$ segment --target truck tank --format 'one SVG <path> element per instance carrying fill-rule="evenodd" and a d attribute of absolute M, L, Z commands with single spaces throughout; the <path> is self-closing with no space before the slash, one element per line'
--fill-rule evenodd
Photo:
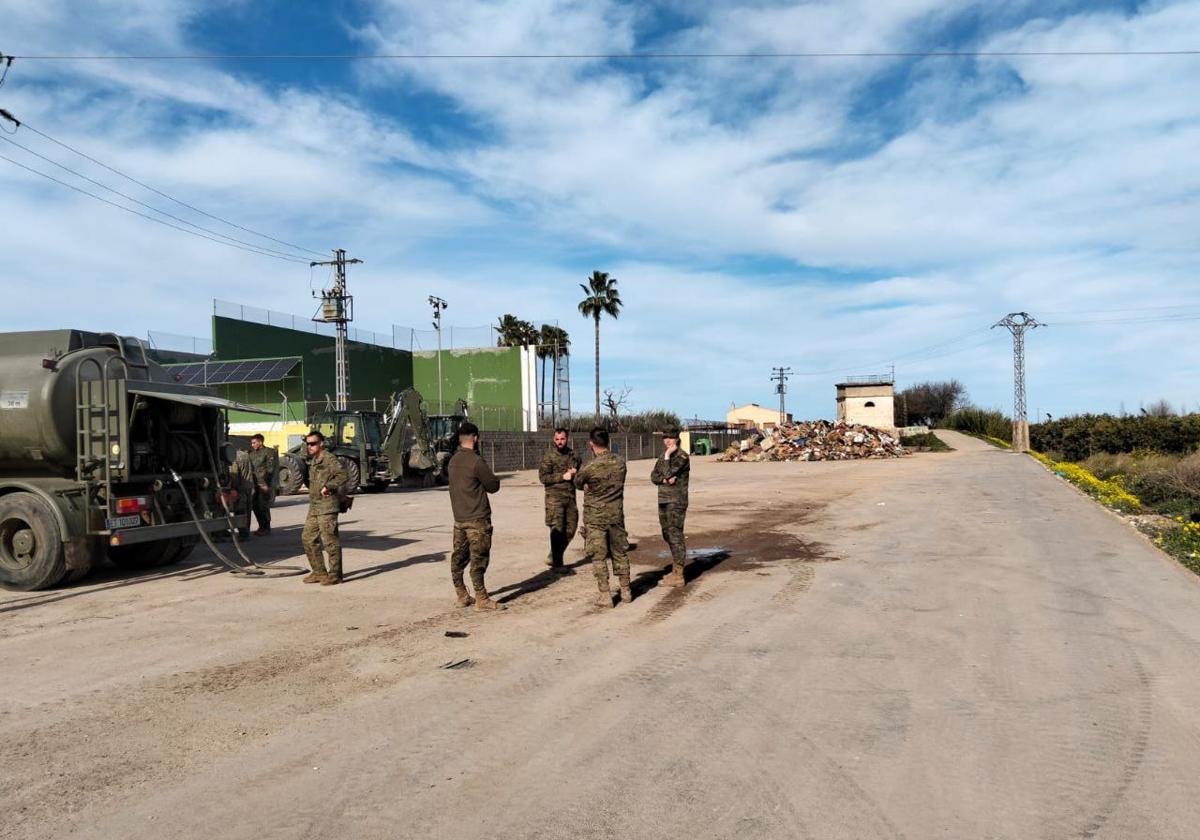
<path fill-rule="evenodd" d="M 135 379 L 170 381 L 166 371 L 142 358 L 140 346 L 130 347 L 128 340 L 109 334 L 91 333 L 77 330 L 0 333 L 0 473 L 75 476 L 78 443 L 75 412 L 78 380 L 99 380 L 103 365 L 108 364 L 110 377 Z M 118 342 L 123 342 L 127 354 L 138 364 L 145 362 L 147 367 L 112 365 L 109 360 L 117 357 Z"/>

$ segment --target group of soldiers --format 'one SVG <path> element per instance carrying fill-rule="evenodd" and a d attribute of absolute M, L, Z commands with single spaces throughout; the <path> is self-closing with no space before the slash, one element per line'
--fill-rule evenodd
<path fill-rule="evenodd" d="M 610 449 L 609 432 L 601 426 L 591 429 L 587 441 L 593 458 L 585 465 L 571 446 L 570 432 L 562 427 L 554 431 L 553 444 L 541 461 L 538 472 L 545 491 L 545 523 L 549 530 L 548 566 L 555 571 L 565 570 L 565 553 L 579 526 L 577 492 L 583 492 L 583 535 L 586 554 L 590 559 L 598 590 L 596 604 L 604 609 L 614 607 L 609 567 L 618 581 L 620 602 L 629 603 L 633 598 L 623 502 L 627 471 L 626 461 Z M 450 569 L 457 605 L 485 612 L 506 609 L 488 594 L 484 578 L 490 559 L 493 529 L 489 495 L 500 491 L 500 481 L 479 453 L 479 429 L 469 421 L 462 424 L 458 433 L 459 446 L 447 465 L 453 529 Z M 337 458 L 324 450 L 324 435 L 312 430 L 306 437 L 310 507 L 301 538 L 312 571 L 302 582 L 332 586 L 342 582 L 342 562 L 337 517 L 348 506 L 343 488 L 348 478 Z M 656 459 L 649 479 L 658 487 L 658 512 L 662 535 L 671 551 L 672 569 L 659 583 L 669 586 L 683 586 L 686 555 L 684 527 L 688 503 L 690 459 L 681 447 L 678 429 L 663 433 L 663 453 Z M 251 503 L 260 523 L 259 533 L 270 533 L 269 484 L 256 484 L 252 500 L 265 500 L 265 521 L 256 502 Z M 265 450 L 258 435 L 247 458 L 246 468 L 257 483 L 266 473 L 254 453 Z"/>
<path fill-rule="evenodd" d="M 585 551 L 591 562 L 598 589 L 596 604 L 603 608 L 613 608 L 609 565 L 618 582 L 620 601 L 627 603 L 633 600 L 624 512 L 624 492 L 627 474 L 626 460 L 611 451 L 608 430 L 598 426 L 589 432 L 588 445 L 594 458 L 586 466 L 571 447 L 569 431 L 560 427 L 554 431 L 553 445 L 539 465 L 539 478 L 545 489 L 545 523 L 549 530 L 550 551 L 546 563 L 554 570 L 565 569 L 565 550 L 575 535 L 579 522 L 577 491 L 584 493 L 583 516 Z M 491 510 L 487 495 L 499 491 L 499 481 L 478 453 L 479 431 L 469 421 L 459 429 L 459 448 L 449 462 L 450 491 L 454 524 L 451 575 L 458 605 L 484 610 L 504 609 L 488 595 L 484 578 L 489 561 L 492 535 Z M 659 517 L 662 533 L 672 552 L 672 571 L 659 582 L 669 585 L 683 586 L 686 555 L 684 528 L 688 497 L 689 457 L 679 446 L 679 431 L 670 429 L 663 435 L 664 453 L 656 461 L 650 479 L 658 488 Z M 467 591 L 463 572 L 469 569 L 473 593 Z"/>

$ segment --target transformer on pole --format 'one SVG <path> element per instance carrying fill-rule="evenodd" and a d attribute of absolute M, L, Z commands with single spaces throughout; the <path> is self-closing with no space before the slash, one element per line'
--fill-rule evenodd
<path fill-rule="evenodd" d="M 785 405 L 786 383 L 792 371 L 791 367 L 777 367 L 773 369 L 771 380 L 777 384 L 775 390 L 779 397 L 779 424 L 782 425 L 787 422 L 786 418 Z"/>
<path fill-rule="evenodd" d="M 362 263 L 360 259 L 347 259 L 345 249 L 334 249 L 335 259 L 330 261 L 315 261 L 310 264 L 312 267 L 330 265 L 335 267 L 334 287 L 320 291 L 321 307 L 318 314 L 313 317 L 315 321 L 335 324 L 335 406 L 337 410 L 347 410 L 349 394 L 347 348 L 348 332 L 348 323 L 353 320 L 353 298 L 347 293 L 346 274 L 346 265 Z"/>
<path fill-rule="evenodd" d="M 1013 434 L 1012 447 L 1014 452 L 1027 452 L 1030 446 L 1026 404 L 1024 337 L 1025 332 L 1043 325 L 1026 312 L 1009 313 L 1005 318 L 993 325 L 993 328 L 1001 326 L 1009 330 L 1013 338 L 1014 370 L 1014 389 Z"/>

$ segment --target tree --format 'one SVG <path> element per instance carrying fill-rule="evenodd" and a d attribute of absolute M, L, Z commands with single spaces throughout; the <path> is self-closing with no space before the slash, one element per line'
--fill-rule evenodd
<path fill-rule="evenodd" d="M 966 389 L 957 379 L 943 382 L 925 382 L 910 386 L 895 396 L 895 409 L 897 425 L 904 426 L 919 423 L 932 427 L 939 425 L 942 421 L 965 403 Z"/>
<path fill-rule="evenodd" d="M 538 332 L 534 327 L 531 322 L 520 319 L 510 314 L 505 314 L 498 319 L 497 333 L 498 331 L 497 346 L 502 347 L 518 347 L 536 344 L 538 339 Z"/>
<path fill-rule="evenodd" d="M 570 341 L 568 333 L 565 329 L 549 324 L 543 324 L 540 329 L 538 341 L 537 356 L 542 361 L 542 367 L 540 391 L 540 402 L 545 404 L 546 361 L 551 359 L 552 365 L 552 374 L 554 378 L 551 390 L 551 401 L 557 403 L 555 390 L 560 359 L 570 354 Z"/>
<path fill-rule="evenodd" d="M 621 431 L 620 412 L 628 406 L 631 390 L 626 384 L 619 392 L 615 392 L 611 389 L 605 389 L 604 393 L 605 397 L 604 404 L 609 413 L 610 430 Z"/>
<path fill-rule="evenodd" d="M 619 317 L 620 310 L 623 305 L 617 289 L 617 279 L 609 277 L 608 273 L 596 270 L 592 272 L 586 285 L 580 284 L 586 296 L 578 305 L 579 312 L 585 317 L 591 317 L 594 322 L 595 348 L 595 418 L 599 422 L 601 405 L 600 398 L 600 322 L 601 316 L 606 314 L 615 319 Z"/>

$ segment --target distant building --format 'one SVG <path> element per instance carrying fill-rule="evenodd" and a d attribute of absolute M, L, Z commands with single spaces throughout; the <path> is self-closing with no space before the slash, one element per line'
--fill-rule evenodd
<path fill-rule="evenodd" d="M 754 403 L 731 407 L 727 413 L 726 420 L 729 425 L 747 428 L 772 428 L 779 424 L 780 415 L 777 409 L 764 407 Z M 786 422 L 792 423 L 792 416 L 789 412 L 785 417 Z"/>
<path fill-rule="evenodd" d="M 895 429 L 894 410 L 894 381 L 890 375 L 874 376 L 848 377 L 845 382 L 836 385 L 836 414 L 837 420 L 853 424 L 859 424 L 887 430 Z"/>

